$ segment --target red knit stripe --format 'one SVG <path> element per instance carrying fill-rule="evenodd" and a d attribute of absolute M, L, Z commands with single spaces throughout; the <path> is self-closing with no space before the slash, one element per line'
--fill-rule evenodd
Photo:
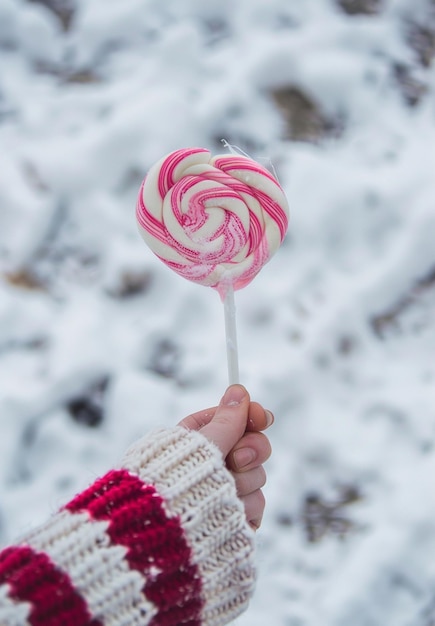
<path fill-rule="evenodd" d="M 12 546 L 0 552 L 0 584 L 6 583 L 10 586 L 9 595 L 13 600 L 30 603 L 31 607 L 28 620 L 32 626 L 102 626 L 101 622 L 92 618 L 85 601 L 74 587 L 67 574 L 56 567 L 45 553 L 33 551 L 29 546 Z"/>
<path fill-rule="evenodd" d="M 142 592 L 158 608 L 158 612 L 151 622 L 152 626 L 201 626 L 200 615 L 203 604 L 201 596 L 201 583 L 199 569 L 193 562 L 191 550 L 186 540 L 179 519 L 175 517 L 168 517 L 164 508 L 164 501 L 153 486 L 144 484 L 139 477 L 124 470 L 114 470 L 95 482 L 91 487 L 74 498 L 65 508 L 73 513 L 87 511 L 94 520 L 109 520 L 107 532 L 113 544 L 121 545 L 127 548 L 126 558 L 130 567 L 144 575 L 146 582 Z"/>

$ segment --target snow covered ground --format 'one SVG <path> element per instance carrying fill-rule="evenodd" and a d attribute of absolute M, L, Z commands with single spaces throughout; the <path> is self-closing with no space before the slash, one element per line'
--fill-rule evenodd
<path fill-rule="evenodd" d="M 178 278 L 149 252 L 138 235 L 133 215 L 139 183 L 151 164 L 174 148 L 199 145 L 220 153 L 222 137 L 267 165 L 272 162 L 290 200 L 291 226 L 283 247 L 250 286 L 236 294 L 241 375 L 252 396 L 275 412 L 276 422 L 270 433 L 275 452 L 268 464 L 267 510 L 258 539 L 259 584 L 249 611 L 236 621 L 241 626 L 386 626 L 432 626 L 435 621 L 435 148 L 434 97 L 435 6 L 432 0 L 236 0 L 122 0 L 0 0 L 0 543 L 5 543 L 41 520 L 118 459 L 128 444 L 150 427 L 173 424 L 185 414 L 217 402 L 227 383 L 222 306 L 216 293 Z"/>

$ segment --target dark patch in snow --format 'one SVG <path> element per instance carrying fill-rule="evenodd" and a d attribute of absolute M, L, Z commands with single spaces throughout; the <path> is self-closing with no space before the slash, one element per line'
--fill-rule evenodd
<path fill-rule="evenodd" d="M 321 494 L 315 492 L 307 494 L 303 505 L 301 518 L 307 540 L 311 543 L 315 543 L 320 541 L 328 535 L 334 535 L 340 538 L 344 538 L 348 533 L 356 528 L 356 523 L 347 517 L 346 507 L 361 500 L 362 495 L 358 487 L 350 485 L 339 487 L 336 498 L 332 500 L 324 498 Z"/>
<path fill-rule="evenodd" d="M 343 131 L 343 121 L 338 119 L 330 119 L 321 109 L 319 105 L 309 96 L 296 87 L 292 85 L 276 89 L 271 92 L 271 96 L 281 113 L 285 124 L 284 133 L 285 138 L 294 141 L 302 141 L 316 143 L 322 139 L 328 137 L 338 137 Z"/>
<path fill-rule="evenodd" d="M 343 11 L 349 15 L 355 16 L 356 15 L 375 15 L 381 12 L 383 5 L 383 0 L 338 0 L 338 4 Z"/>
<path fill-rule="evenodd" d="M 104 418 L 104 397 L 109 381 L 109 377 L 105 377 L 96 383 L 85 393 L 70 400 L 67 404 L 67 409 L 73 420 L 80 424 L 93 428 L 98 427 L 102 422 Z"/>

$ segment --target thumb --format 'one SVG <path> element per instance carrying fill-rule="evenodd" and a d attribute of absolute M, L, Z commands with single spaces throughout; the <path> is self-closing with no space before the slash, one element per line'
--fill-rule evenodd
<path fill-rule="evenodd" d="M 246 389 L 241 385 L 231 385 L 226 391 L 211 421 L 202 428 L 200 432 L 216 445 L 221 451 L 225 458 L 229 452 L 244 434 L 247 426 L 247 421 L 250 402 L 250 398 Z"/>

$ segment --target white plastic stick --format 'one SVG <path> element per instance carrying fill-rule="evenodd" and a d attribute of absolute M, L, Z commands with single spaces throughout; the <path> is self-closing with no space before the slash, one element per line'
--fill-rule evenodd
<path fill-rule="evenodd" d="M 237 344 L 236 319 L 236 313 L 234 297 L 234 291 L 231 284 L 227 289 L 223 303 L 224 305 L 226 343 L 227 353 L 228 373 L 229 385 L 239 383 L 238 349 Z"/>

